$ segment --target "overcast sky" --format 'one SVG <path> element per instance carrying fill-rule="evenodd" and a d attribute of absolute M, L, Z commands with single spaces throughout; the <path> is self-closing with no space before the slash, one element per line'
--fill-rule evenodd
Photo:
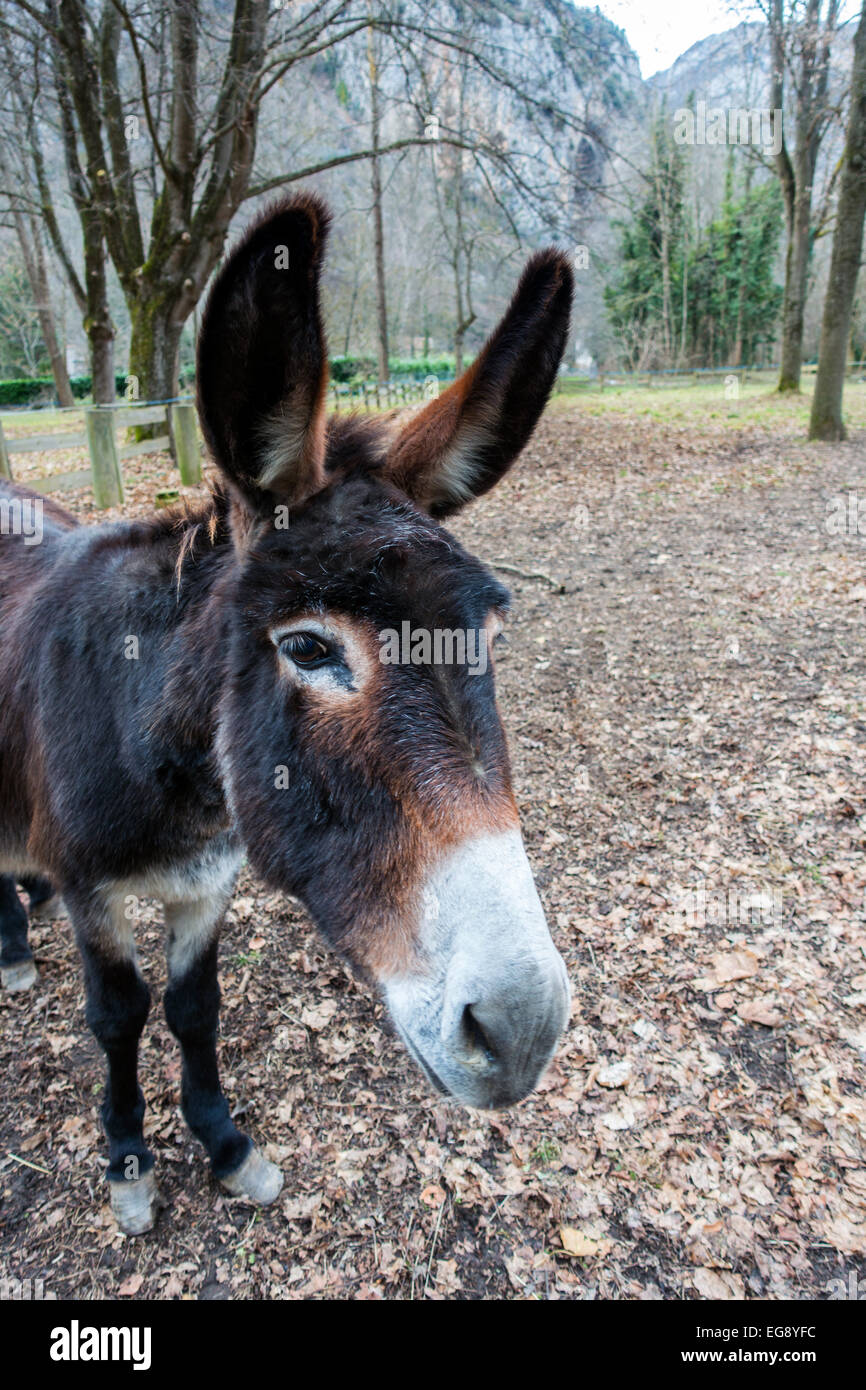
<path fill-rule="evenodd" d="M 597 0 L 600 11 L 624 30 L 630 44 L 639 57 L 643 78 L 667 68 L 690 47 L 699 40 L 731 28 L 742 20 L 761 17 L 758 8 L 747 0 Z M 843 0 L 842 13 L 846 18 L 858 10 L 857 0 Z"/>

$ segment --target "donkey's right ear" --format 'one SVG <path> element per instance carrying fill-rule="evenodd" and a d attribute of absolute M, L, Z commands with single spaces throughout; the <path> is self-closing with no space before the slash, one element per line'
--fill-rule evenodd
<path fill-rule="evenodd" d="M 197 352 L 198 409 L 204 434 L 216 464 L 257 510 L 271 506 L 274 496 L 288 503 L 300 502 L 325 486 L 324 445 L 328 359 L 319 306 L 319 274 L 330 219 L 326 207 L 313 195 L 299 195 L 271 208 L 246 234 L 216 277 L 203 317 Z"/>

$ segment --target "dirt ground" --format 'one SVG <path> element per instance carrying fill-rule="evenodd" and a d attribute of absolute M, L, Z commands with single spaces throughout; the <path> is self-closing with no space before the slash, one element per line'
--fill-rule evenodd
<path fill-rule="evenodd" d="M 866 433 L 841 446 L 808 446 L 796 419 L 754 417 L 737 429 L 710 413 L 639 412 L 628 404 L 595 413 L 559 399 L 511 477 L 452 527 L 511 586 L 515 604 L 498 681 L 529 852 L 554 934 L 575 988 L 571 1030 L 539 1092 L 507 1115 L 471 1114 L 433 1097 L 390 1032 L 380 1005 L 320 944 L 301 907 L 243 874 L 222 947 L 222 1067 L 233 1110 L 287 1174 L 283 1198 L 264 1212 L 221 1196 L 178 1112 L 179 1057 L 157 1002 L 164 978 L 158 908 L 153 904 L 140 946 L 156 1001 L 143 1043 L 141 1077 L 149 1107 L 146 1123 L 167 1205 L 151 1235 L 134 1241 L 117 1234 L 106 1205 L 98 1114 L 103 1065 L 84 1023 L 83 991 L 68 922 L 33 929 L 41 981 L 28 996 L 0 995 L 0 1277 L 39 1279 L 57 1297 L 555 1299 L 826 1298 L 866 1270 L 866 862 L 866 656 Z M 170 476 L 165 458 L 150 456 L 135 476 L 125 511 L 143 511 Z M 862 497 L 864 535 L 834 532 L 835 500 Z M 85 494 L 71 494 L 70 506 L 93 520 Z"/>

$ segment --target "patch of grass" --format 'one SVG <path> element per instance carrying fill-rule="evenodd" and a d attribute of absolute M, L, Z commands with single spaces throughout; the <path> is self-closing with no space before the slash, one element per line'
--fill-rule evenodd
<path fill-rule="evenodd" d="M 774 388 L 776 374 L 767 372 L 739 379 L 737 400 L 729 401 L 726 396 L 723 376 L 678 382 L 674 385 L 641 385 L 624 381 L 619 385 L 606 384 L 601 390 L 597 381 L 582 382 L 578 385 L 565 380 L 552 398 L 551 409 L 579 409 L 592 416 L 648 416 L 659 421 L 676 422 L 695 427 L 712 420 L 725 430 L 736 431 L 759 428 L 807 436 L 814 374 L 804 374 L 801 393 L 780 395 Z M 848 429 L 866 428 L 866 382 L 850 378 L 845 385 L 843 407 Z"/>
<path fill-rule="evenodd" d="M 238 951 L 231 959 L 231 963 L 237 966 L 245 967 L 250 966 L 256 966 L 261 963 L 261 954 L 259 951 L 251 950 L 249 951 Z"/>
<path fill-rule="evenodd" d="M 560 1147 L 555 1141 L 548 1139 L 543 1139 L 530 1154 L 530 1162 L 537 1167 L 543 1167 L 558 1159 L 562 1153 Z"/>

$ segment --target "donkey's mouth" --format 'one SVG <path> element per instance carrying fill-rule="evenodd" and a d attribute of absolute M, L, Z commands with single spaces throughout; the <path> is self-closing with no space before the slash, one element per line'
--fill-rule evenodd
<path fill-rule="evenodd" d="M 445 1096 L 449 1096 L 452 1094 L 448 1087 L 442 1082 L 438 1075 L 414 1046 L 408 1037 L 402 1030 L 397 1030 L 409 1054 L 419 1068 L 436 1091 Z"/>
<path fill-rule="evenodd" d="M 476 835 L 442 857 L 427 878 L 420 899 L 417 946 L 424 965 L 383 981 L 383 993 L 391 1020 L 406 1049 L 436 1091 L 471 1109 L 507 1109 L 531 1094 L 550 1061 L 568 1020 L 571 996 L 566 968 L 551 939 L 518 829 Z"/>

